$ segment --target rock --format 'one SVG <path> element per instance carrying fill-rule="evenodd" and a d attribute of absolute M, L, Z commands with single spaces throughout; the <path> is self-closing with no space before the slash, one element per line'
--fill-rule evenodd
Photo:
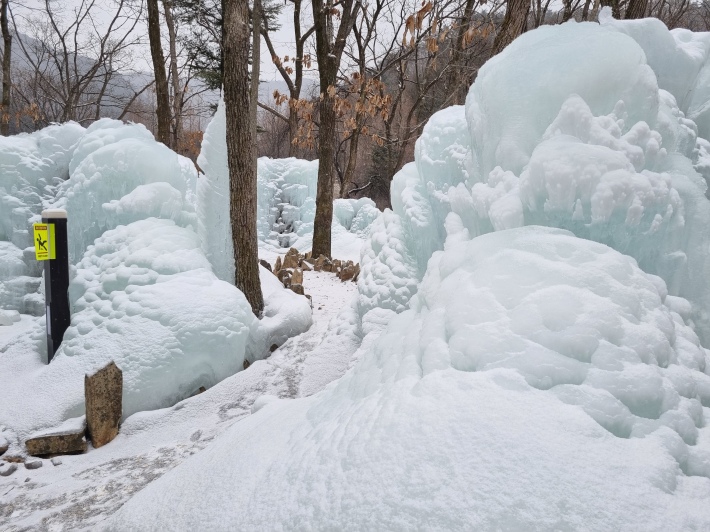
<path fill-rule="evenodd" d="M 270 272 L 272 272 L 272 270 L 271 266 L 266 260 L 260 259 L 259 262 L 259 264 L 265 268 Z"/>
<path fill-rule="evenodd" d="M 3 458 L 6 462 L 17 463 L 24 463 L 25 459 L 24 457 L 20 456 L 13 455 L 11 456 L 4 456 Z"/>
<path fill-rule="evenodd" d="M 41 468 L 43 464 L 42 460 L 34 460 L 30 461 L 26 461 L 24 465 L 25 465 L 25 468 L 29 470 L 33 470 Z"/>
<path fill-rule="evenodd" d="M 308 262 L 304 260 L 301 264 L 301 269 L 304 271 L 312 271 L 312 268 L 310 267 Z"/>
<path fill-rule="evenodd" d="M 281 256 L 278 256 L 275 263 L 273 270 L 273 273 L 276 274 L 280 271 L 282 267 L 282 263 Z"/>
<path fill-rule="evenodd" d="M 243 364 L 243 369 L 245 370 L 252 364 L 246 359 L 244 359 Z"/>
<path fill-rule="evenodd" d="M 310 260 L 312 257 L 312 251 L 308 251 L 310 252 L 306 252 L 304 256 L 304 260 Z"/>
<path fill-rule="evenodd" d="M 57 457 L 53 457 L 50 462 L 54 465 L 52 466 L 57 466 L 62 465 L 62 461 L 61 458 Z"/>
<path fill-rule="evenodd" d="M 303 285 L 299 284 L 292 284 L 290 287 L 292 291 L 300 295 L 304 295 L 305 294 Z"/>
<path fill-rule="evenodd" d="M 309 303 L 312 310 L 313 307 L 312 296 L 308 294 L 304 294 L 305 296 L 309 301 Z"/>
<path fill-rule="evenodd" d="M 295 248 L 290 248 L 284 257 L 283 268 L 289 268 L 293 269 L 298 267 L 300 259 L 302 258 L 299 253 Z"/>
<path fill-rule="evenodd" d="M 321 255 L 315 260 L 314 265 L 314 270 L 317 271 L 322 271 L 326 258 L 324 255 Z"/>
<path fill-rule="evenodd" d="M 121 370 L 112 362 L 91 376 L 85 375 L 85 395 L 87 430 L 94 447 L 98 448 L 112 441 L 118 433 L 119 426 L 122 415 L 122 401 L 123 379 Z"/>
<path fill-rule="evenodd" d="M 360 271 L 360 266 L 361 265 L 357 264 L 355 266 L 355 273 L 352 279 L 353 282 L 357 282 L 359 277 Z"/>
<path fill-rule="evenodd" d="M 71 419 L 55 429 L 34 435 L 30 439 L 26 440 L 25 444 L 28 454 L 35 456 L 41 456 L 53 454 L 64 454 L 78 452 L 85 452 L 87 448 L 87 442 L 85 437 L 86 427 L 86 421 L 84 417 Z"/>
<path fill-rule="evenodd" d="M 0 455 L 2 455 L 7 451 L 9 447 L 9 443 L 7 439 L 4 437 L 0 435 Z"/>
<path fill-rule="evenodd" d="M 277 276 L 279 280 L 283 285 L 285 288 L 289 288 L 291 285 L 291 278 L 292 274 L 290 270 L 285 269 L 281 269 L 278 273 Z"/>
<path fill-rule="evenodd" d="M 356 268 L 352 263 L 344 266 L 339 275 L 339 277 L 343 282 L 354 279 L 353 278 L 359 270 L 356 270 Z"/>
<path fill-rule="evenodd" d="M 276 344 L 272 344 L 270 348 L 270 352 L 272 353 L 278 349 L 280 347 Z"/>
<path fill-rule="evenodd" d="M 333 270 L 334 272 L 336 269 L 340 269 L 342 268 L 342 264 L 341 260 L 337 259 L 332 260 Z"/>
<path fill-rule="evenodd" d="M 2 463 L 4 464 L 0 464 L 0 476 L 5 477 L 9 476 L 16 471 L 18 467 L 17 464 L 13 463 Z"/>
<path fill-rule="evenodd" d="M 291 277 L 291 283 L 292 287 L 295 284 L 302 285 L 303 283 L 303 270 L 299 268 L 296 268 L 293 272 L 292 276 Z"/>

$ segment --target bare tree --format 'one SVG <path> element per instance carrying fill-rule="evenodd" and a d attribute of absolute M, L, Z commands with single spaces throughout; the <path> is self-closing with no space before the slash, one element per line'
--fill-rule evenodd
<path fill-rule="evenodd" d="M 527 21 L 530 10 L 530 0 L 507 0 L 507 4 L 505 16 L 503 22 L 495 39 L 493 45 L 492 55 L 496 55 L 509 45 L 513 40 L 526 31 L 527 27 Z"/>
<path fill-rule="evenodd" d="M 141 39 L 135 30 L 141 15 L 142 5 L 135 7 L 126 0 L 117 0 L 108 20 L 102 23 L 100 19 L 105 15 L 105 6 L 98 6 L 95 0 L 83 0 L 70 11 L 62 9 L 49 0 L 45 0 L 43 10 L 32 11 L 27 15 L 17 17 L 10 11 L 15 37 L 21 53 L 13 72 L 13 103 L 16 115 L 30 117 L 31 127 L 41 127 L 49 123 L 73 120 L 83 123 L 94 121 L 102 115 L 121 117 L 127 110 L 154 81 L 148 80 L 135 88 L 127 74 L 134 73 L 132 51 Z"/>
<path fill-rule="evenodd" d="M 341 0 L 336 8 L 332 0 L 312 0 L 316 42 L 316 50 L 320 87 L 318 148 L 319 164 L 313 243 L 313 256 L 325 255 L 331 257 L 331 228 L 333 209 L 333 180 L 335 175 L 336 133 L 336 85 L 340 63 L 347 39 L 353 27 L 360 8 L 360 0 Z M 334 28 L 334 20 L 336 12 L 340 22 L 336 32 Z"/>
<path fill-rule="evenodd" d="M 256 212 L 256 201 L 257 191 L 255 141 L 250 120 L 244 120 L 242 116 L 250 110 L 250 85 L 248 68 L 250 44 L 249 9 L 247 0 L 223 0 L 223 31 L 224 97 L 226 114 L 227 146 L 227 156 L 230 179 L 230 215 L 235 265 L 235 284 L 245 295 L 255 315 L 260 316 L 264 306 L 259 275 Z"/>
<path fill-rule="evenodd" d="M 170 133 L 171 115 L 168 82 L 165 67 L 165 61 L 162 48 L 160 24 L 160 13 L 158 5 L 158 0 L 146 0 L 147 4 L 148 22 L 148 32 L 156 91 L 157 105 L 157 139 L 168 147 L 172 146 Z"/>
<path fill-rule="evenodd" d="M 264 104 L 259 105 L 276 117 L 287 122 L 289 133 L 289 156 L 295 156 L 297 147 L 297 137 L 299 133 L 299 103 L 303 87 L 303 80 L 304 66 L 310 66 L 310 55 L 304 52 L 306 43 L 315 31 L 315 26 L 311 25 L 305 32 L 302 27 L 302 11 L 303 5 L 302 0 L 287 0 L 292 3 L 294 11 L 293 16 L 293 25 L 295 52 L 283 58 L 278 55 L 271 38 L 269 23 L 262 26 L 262 34 L 275 66 L 288 88 L 288 97 L 283 98 L 277 93 L 276 98 L 277 102 L 281 101 L 288 104 L 288 116 L 283 115 L 275 109 Z"/>
<path fill-rule="evenodd" d="M 2 31 L 3 43 L 3 57 L 2 70 L 3 74 L 2 89 L 2 111 L 0 117 L 0 134 L 8 137 L 10 129 L 11 82 L 11 60 L 12 36 L 9 29 L 8 18 L 9 0 L 1 0 L 0 9 L 0 27 Z"/>

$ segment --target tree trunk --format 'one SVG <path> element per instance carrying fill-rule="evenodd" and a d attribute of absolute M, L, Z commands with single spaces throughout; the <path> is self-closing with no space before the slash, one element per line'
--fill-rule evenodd
<path fill-rule="evenodd" d="M 12 37 L 9 30 L 8 23 L 8 6 L 9 0 L 2 0 L 0 15 L 0 26 L 2 30 L 2 34 L 4 46 L 3 53 L 3 62 L 2 69 L 3 73 L 2 88 L 2 113 L 0 117 L 0 134 L 8 137 L 10 124 L 11 74 L 11 55 Z"/>
<path fill-rule="evenodd" d="M 257 229 L 256 218 L 257 205 L 256 201 L 257 191 L 255 144 L 250 120 L 245 120 L 244 115 L 250 112 L 250 87 L 248 66 L 250 43 L 249 12 L 248 0 L 223 0 L 223 40 L 224 94 L 226 117 L 227 158 L 230 180 L 230 216 L 235 265 L 235 285 L 243 292 L 250 304 L 255 315 L 260 316 L 264 306 L 259 274 Z"/>
<path fill-rule="evenodd" d="M 157 111 L 157 140 L 165 144 L 166 146 L 171 147 L 170 125 L 171 119 L 168 84 L 165 66 L 165 61 L 161 43 L 160 22 L 160 15 L 158 7 L 158 0 L 147 0 L 148 22 L 148 33 L 156 87 Z"/>
<path fill-rule="evenodd" d="M 167 0 L 163 0 L 163 4 L 166 23 L 169 39 L 170 74 L 173 93 L 172 118 L 173 123 L 172 132 L 172 147 L 175 151 L 179 151 L 182 138 L 183 123 L 182 121 L 183 93 L 180 84 L 176 46 L 177 39 L 171 2 Z"/>
<path fill-rule="evenodd" d="M 467 83 L 462 83 L 462 75 L 465 73 L 464 56 L 463 52 L 465 47 L 465 35 L 472 17 L 474 5 L 476 4 L 476 0 L 467 0 L 462 16 L 459 20 L 459 24 L 457 36 L 453 47 L 453 54 L 449 66 L 449 70 L 447 78 L 447 91 L 449 95 L 449 101 L 455 105 L 464 103 L 469 88 Z"/>
<path fill-rule="evenodd" d="M 513 40 L 526 31 L 527 25 L 527 20 L 530 9 L 530 0 L 508 0 L 506 13 L 501 27 L 495 38 L 492 52 L 492 56 L 496 55 L 509 45 Z"/>
<path fill-rule="evenodd" d="M 647 4 L 647 0 L 629 0 L 624 19 L 638 19 L 646 17 Z"/>
<path fill-rule="evenodd" d="M 253 137 L 253 142 L 256 144 L 258 140 L 257 131 L 257 116 L 259 92 L 260 80 L 260 60 L 261 30 L 261 4 L 260 0 L 253 0 L 252 21 L 252 52 L 251 50 L 252 63 L 250 93 L 250 103 L 249 112 L 250 126 Z M 255 152 L 255 159 L 254 163 L 256 166 L 256 149 Z"/>
<path fill-rule="evenodd" d="M 333 178 L 335 174 L 335 162 L 336 122 L 335 101 L 333 92 L 335 85 L 337 70 L 336 59 L 331 52 L 327 7 L 323 5 L 323 0 L 312 0 L 316 41 L 316 49 L 320 87 L 319 120 L 318 147 L 319 163 L 316 204 L 312 253 L 315 258 L 322 254 L 331 258 L 331 229 L 333 209 Z"/>

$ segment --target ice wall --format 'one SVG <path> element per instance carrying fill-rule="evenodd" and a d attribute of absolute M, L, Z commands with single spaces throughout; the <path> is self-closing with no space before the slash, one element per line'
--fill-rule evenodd
<path fill-rule="evenodd" d="M 9 309 L 31 314 L 42 314 L 44 310 L 43 298 L 38 292 L 40 285 L 40 269 L 34 258 L 30 228 L 30 218 L 39 214 L 42 208 L 42 203 L 52 197 L 57 184 L 68 177 L 69 162 L 74 147 L 85 130 L 78 124 L 72 122 L 62 125 L 53 125 L 33 133 L 0 138 L 0 308 Z"/>
<path fill-rule="evenodd" d="M 136 124 L 126 125 L 116 120 L 102 119 L 89 127 L 76 148 L 70 163 L 71 178 L 60 185 L 53 206 L 67 209 L 69 213 L 70 260 L 77 263 L 94 240 L 106 231 L 151 216 L 171 219 L 181 226 L 195 224 L 194 209 L 187 199 L 189 190 L 195 186 L 196 170 L 193 165 L 184 163 L 183 158 L 161 143 L 157 142 L 144 126 Z"/>
<path fill-rule="evenodd" d="M 292 158 L 272 159 L 258 158 L 257 171 L 257 226 L 261 252 L 268 258 L 276 254 L 283 254 L 292 246 L 306 253 L 311 247 L 317 182 L 318 162 Z M 198 229 L 205 252 L 219 278 L 233 283 L 234 260 L 229 219 L 229 186 L 226 145 L 226 121 L 223 102 L 221 101 L 216 114 L 206 129 L 198 162 L 205 175 L 198 180 L 197 195 Z M 356 200 L 335 199 L 332 227 L 333 257 L 358 261 L 361 245 L 369 234 L 369 227 L 380 214 L 369 197 Z"/>
<path fill-rule="evenodd" d="M 463 107 L 451 107 L 432 116 L 416 146 L 416 161 L 402 168 L 392 183 L 393 216 L 384 232 L 382 226 L 364 254 L 373 258 L 363 270 L 360 297 L 363 316 L 376 296 L 404 299 L 397 287 L 415 284 L 422 278 L 433 252 L 444 248 L 447 213 L 454 212 L 465 231 L 464 240 L 484 233 L 534 224 L 568 229 L 579 237 L 599 241 L 635 258 L 643 270 L 663 278 L 672 294 L 692 301 L 692 321 L 704 342 L 710 342 L 710 296 L 708 250 L 710 246 L 710 202 L 705 198 L 708 163 L 708 142 L 698 136 L 699 127 L 690 117 L 702 118 L 700 99 L 710 106 L 699 73 L 708 61 L 708 35 L 676 30 L 669 32 L 659 21 L 613 21 L 604 13 L 601 24 L 571 22 L 526 33 L 482 67 Z M 398 249 L 403 261 L 386 261 L 377 257 L 381 249 Z"/>

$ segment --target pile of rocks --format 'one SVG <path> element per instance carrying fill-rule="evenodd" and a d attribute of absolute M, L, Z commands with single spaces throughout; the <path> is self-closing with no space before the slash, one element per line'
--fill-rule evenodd
<path fill-rule="evenodd" d="M 360 266 L 352 261 L 343 261 L 336 259 L 332 260 L 323 255 L 315 259 L 311 256 L 311 251 L 301 255 L 296 248 L 290 248 L 282 260 L 279 255 L 273 268 L 268 262 L 261 260 L 260 264 L 276 275 L 285 288 L 289 288 L 296 293 L 308 296 L 304 293 L 303 282 L 303 271 L 322 271 L 335 273 L 340 280 L 356 282 L 360 272 Z"/>

